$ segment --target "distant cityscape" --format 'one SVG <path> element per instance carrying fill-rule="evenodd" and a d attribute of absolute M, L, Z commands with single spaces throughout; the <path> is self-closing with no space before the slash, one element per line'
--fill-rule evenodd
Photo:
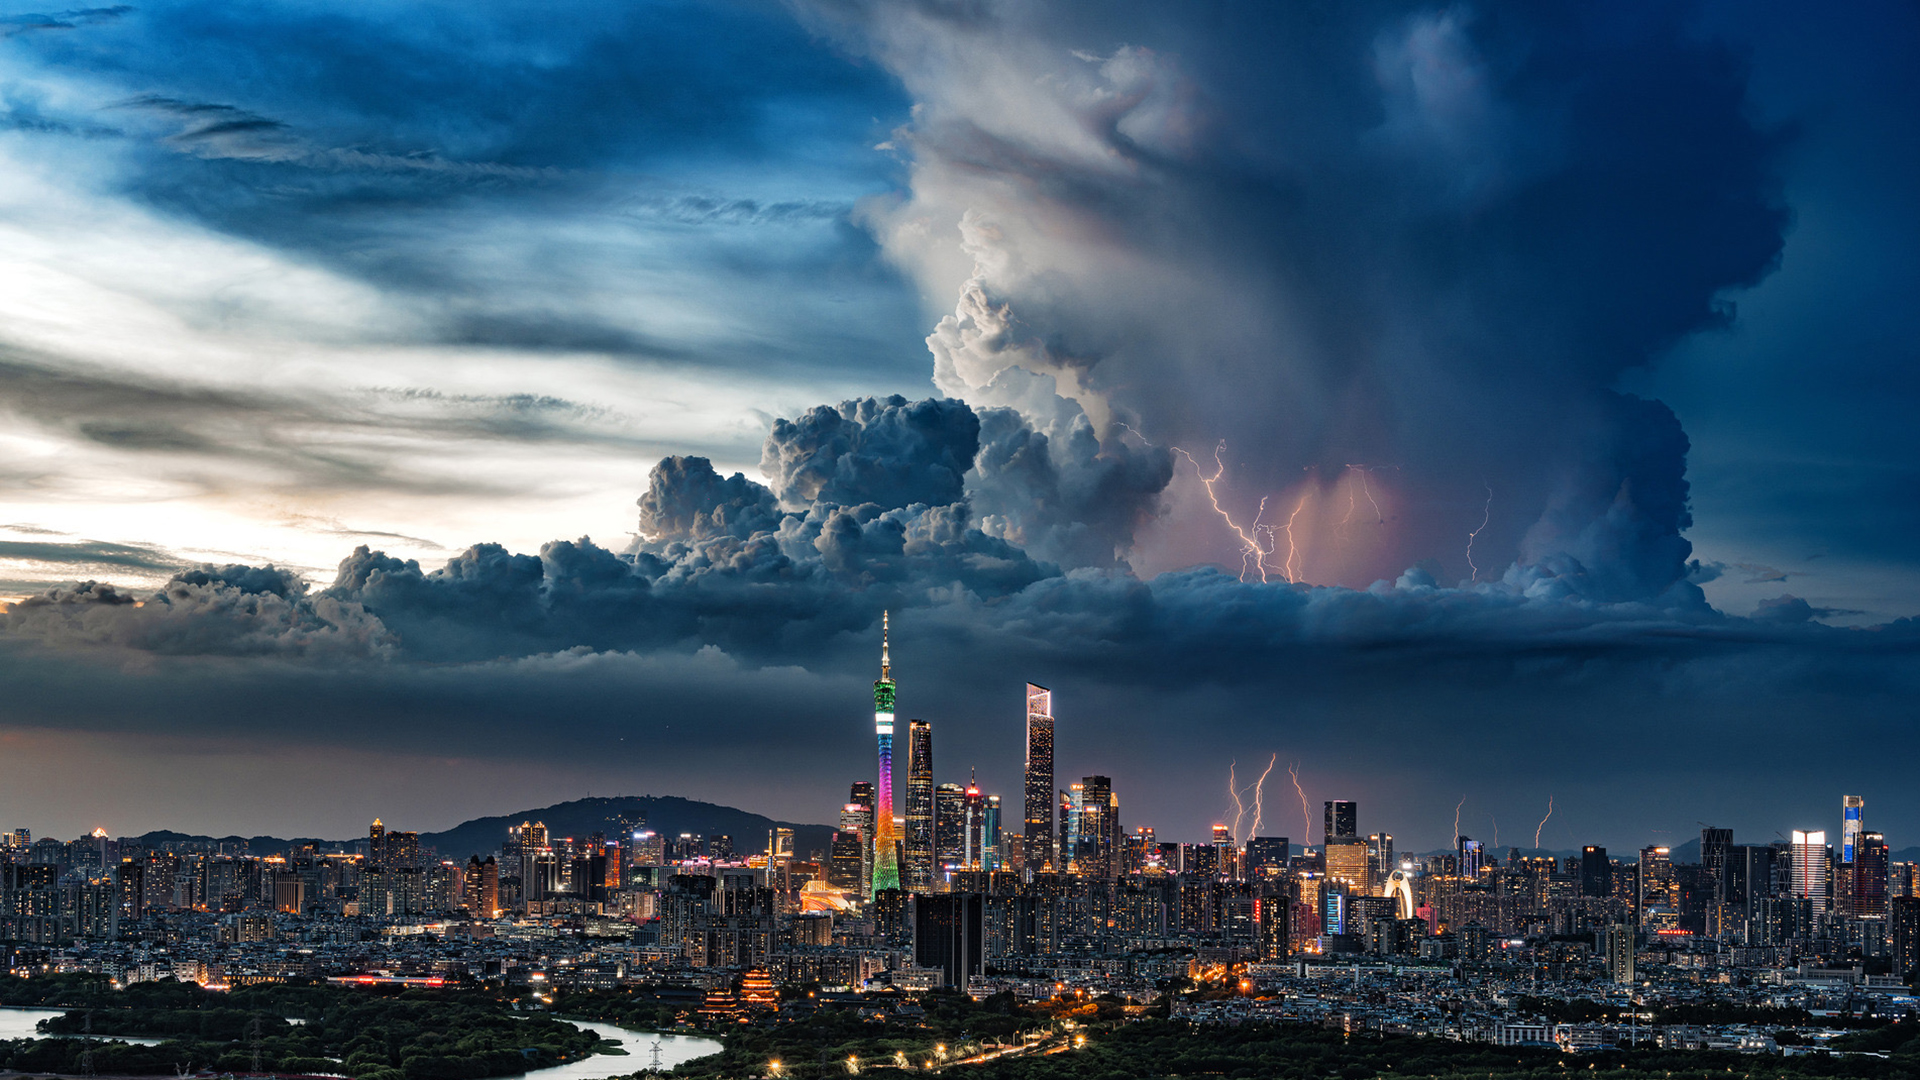
<path fill-rule="evenodd" d="M 98 972 L 125 984 L 172 977 L 218 987 L 304 978 L 522 984 L 553 989 L 635 987 L 685 996 L 689 1020 L 779 1007 L 770 987 L 806 985 L 859 994 L 947 990 L 1041 998 L 1078 990 L 1143 1004 L 1166 998 L 1174 1015 L 1201 1021 L 1272 1019 L 1575 1049 L 1670 1037 L 1650 1027 L 1542 1022 L 1514 1004 L 1523 990 L 1528 999 L 1711 1000 L 1822 1013 L 1897 1015 L 1915 1010 L 1911 982 L 1920 968 L 1920 892 L 1915 863 L 1893 860 L 1860 795 L 1840 795 L 1836 830 L 1804 829 L 1769 843 L 1737 843 L 1730 828 L 1702 827 L 1697 862 L 1652 845 L 1622 857 L 1594 844 L 1568 856 L 1498 850 L 1464 835 L 1444 854 L 1397 854 L 1392 833 L 1364 829 L 1356 801 L 1325 800 L 1319 837 L 1236 836 L 1226 823 L 1198 842 L 1162 841 L 1151 827 L 1122 828 L 1119 793 L 1104 775 L 1058 783 L 1052 691 L 1025 684 L 1025 765 L 1017 823 L 976 780 L 935 783 L 933 724 L 908 719 L 903 805 L 894 807 L 896 701 L 888 619 L 883 617 L 880 676 L 873 686 L 877 771 L 854 781 L 823 848 L 800 852 L 789 826 L 751 837 L 652 830 L 642 814 L 612 817 L 586 836 L 559 837 L 536 819 L 507 828 L 490 851 L 435 851 L 416 834 L 373 822 L 363 841 L 259 852 L 238 841 L 115 839 L 102 830 L 68 842 L 14 830 L 0 844 L 0 939 L 9 973 Z M 1737 1026 L 1682 1035 L 1704 1046 L 1778 1050 L 1770 1033 Z M 1225 986 L 1236 994 L 1179 994 Z"/>

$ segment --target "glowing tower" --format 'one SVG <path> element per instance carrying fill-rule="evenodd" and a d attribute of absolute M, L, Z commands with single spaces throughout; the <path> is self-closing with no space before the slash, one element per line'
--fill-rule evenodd
<path fill-rule="evenodd" d="M 882 677 L 874 683 L 875 721 L 879 752 L 877 798 L 873 844 L 871 890 L 876 894 L 884 890 L 898 890 L 901 884 L 894 828 L 893 795 L 893 737 L 895 702 L 895 683 L 891 680 L 889 642 L 890 632 L 889 613 L 883 611 Z"/>

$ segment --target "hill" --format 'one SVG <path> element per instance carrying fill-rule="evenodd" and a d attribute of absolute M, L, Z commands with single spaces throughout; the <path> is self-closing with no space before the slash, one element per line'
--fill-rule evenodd
<path fill-rule="evenodd" d="M 497 850 L 506 837 L 508 828 L 524 821 L 544 822 L 551 836 L 583 838 L 596 831 L 617 837 L 621 820 L 645 820 L 647 829 L 665 835 L 694 833 L 706 836 L 729 835 L 738 854 L 764 851 L 770 830 L 778 826 L 795 830 L 795 856 L 805 859 L 815 849 L 825 853 L 834 827 L 779 821 L 735 808 L 673 796 L 639 796 L 586 798 L 534 809 L 470 820 L 443 832 L 421 834 L 421 845 L 431 845 L 444 857 L 463 859 L 472 854 L 486 854 Z"/>
<path fill-rule="evenodd" d="M 796 857 L 804 859 L 813 851 L 826 852 L 833 826 L 779 821 L 736 808 L 679 797 L 643 795 L 639 796 L 587 798 L 466 821 L 448 830 L 421 834 L 422 847 L 431 847 L 444 858 L 463 859 L 496 851 L 507 836 L 507 829 L 524 821 L 544 822 L 551 836 L 584 838 L 597 831 L 616 838 L 621 820 L 644 820 L 648 829 L 663 834 L 697 833 L 704 836 L 729 835 L 738 853 L 747 854 L 764 850 L 770 830 L 779 826 L 794 829 Z M 281 853 L 308 843 L 324 851 L 350 850 L 365 837 L 342 839 L 211 836 L 156 830 L 124 840 L 132 845 L 159 848 L 168 843 L 226 844 L 259 855 Z"/>

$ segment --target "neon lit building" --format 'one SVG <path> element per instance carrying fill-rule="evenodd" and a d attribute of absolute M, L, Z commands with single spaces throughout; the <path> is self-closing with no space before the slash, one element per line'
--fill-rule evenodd
<path fill-rule="evenodd" d="M 878 779 L 874 829 L 871 889 L 876 894 L 885 890 L 898 890 L 901 885 L 893 810 L 893 735 L 895 708 L 895 685 L 890 672 L 890 614 L 883 611 L 882 677 L 874 683 L 875 723 L 878 745 Z"/>
<path fill-rule="evenodd" d="M 905 820 L 903 886 L 908 891 L 918 893 L 931 891 L 935 878 L 938 845 L 935 837 L 937 814 L 933 772 L 931 724 L 924 720 L 915 719 L 908 722 L 909 762 L 906 784 L 904 812 Z"/>
<path fill-rule="evenodd" d="M 1841 843 L 1841 862 L 1847 864 L 1854 862 L 1860 835 L 1863 830 L 1863 814 L 1864 800 L 1860 795 L 1843 795 L 1843 821 Z"/>

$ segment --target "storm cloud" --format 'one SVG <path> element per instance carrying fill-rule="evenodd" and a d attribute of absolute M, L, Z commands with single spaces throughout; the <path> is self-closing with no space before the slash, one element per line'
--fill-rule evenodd
<path fill-rule="evenodd" d="M 1747 303 L 1789 265 L 1795 128 L 1756 109 L 1750 57 L 1693 4 L 1057 5 L 799 0 L 782 10 L 754 4 L 448 15 L 486 58 L 474 76 L 460 34 L 421 36 L 406 20 L 177 6 L 178 21 L 127 12 L 17 36 L 37 49 L 12 113 L 34 120 L 17 138 L 113 143 L 120 157 L 89 184 L 244 246 L 208 248 L 253 270 L 167 295 L 146 275 L 115 357 L 51 330 L 0 354 L 0 406 L 32 437 L 149 464 L 191 462 L 198 490 L 267 505 L 305 493 L 472 499 L 466 517 L 345 528 L 341 505 L 295 511 L 348 553 L 329 578 L 261 557 L 183 566 L 159 589 L 81 580 L 38 590 L 0 616 L 11 723 L 50 730 L 245 739 L 295 760 L 337 744 L 584 770 L 610 760 L 645 783 L 756 791 L 753 809 L 822 821 L 872 762 L 863 716 L 887 609 L 905 711 L 936 722 L 944 766 L 978 763 L 991 789 L 1014 789 L 1020 681 L 1057 690 L 1063 775 L 1113 775 L 1134 823 L 1198 836 L 1229 761 L 1278 752 L 1301 760 L 1314 796 L 1357 797 L 1412 845 L 1443 843 L 1442 809 L 1556 795 L 1573 842 L 1628 842 L 1705 816 L 1772 831 L 1781 812 L 1829 813 L 1833 784 L 1868 788 L 1882 821 L 1920 813 L 1894 763 L 1913 753 L 1920 638 L 1914 622 L 1816 594 L 1800 561 L 1702 549 L 1693 421 L 1647 383 L 1679 350 L 1739 335 Z M 171 546 L 34 540 L 9 549 L 83 575 L 172 566 Z M 520 491 L 606 504 L 591 531 L 538 503 L 536 535 L 491 526 Z M 1882 754 L 1787 761 L 1777 750 L 1838 716 Z M 186 379 L 172 335 L 184 324 L 241 378 Z M 1750 613 L 1708 603 L 1709 590 L 1788 581 Z M 354 357 L 356 384 L 315 384 L 324 346 Z M 51 484 L 51 456 L 8 463 L 13 491 Z M 106 91 L 54 92 L 83 49 Z M 261 48 L 300 59 L 239 80 Z M 167 43 L 191 44 L 205 71 L 172 67 Z"/>

